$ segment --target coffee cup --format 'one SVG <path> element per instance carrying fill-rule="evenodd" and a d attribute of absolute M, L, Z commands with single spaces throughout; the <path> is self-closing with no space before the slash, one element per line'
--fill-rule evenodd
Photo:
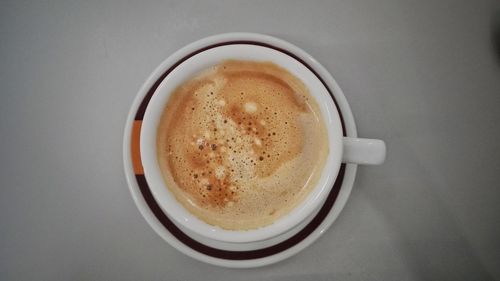
<path fill-rule="evenodd" d="M 270 239 L 287 232 L 306 220 L 321 206 L 334 183 L 342 163 L 374 165 L 384 163 L 386 150 L 384 141 L 374 139 L 344 137 L 342 123 L 337 106 L 328 91 L 340 91 L 340 88 L 328 89 L 323 80 L 328 73 L 316 60 L 299 48 L 285 41 L 269 36 L 257 34 L 244 34 L 246 38 L 252 38 L 255 40 L 239 41 L 234 39 L 243 36 L 235 33 L 214 36 L 193 43 L 183 48 L 171 56 L 161 65 L 173 65 L 161 83 L 152 94 L 144 114 L 140 136 L 140 154 L 145 176 L 154 197 L 163 211 L 180 227 L 201 237 L 229 243 L 248 243 Z M 258 228 L 243 230 L 229 230 L 207 223 L 186 209 L 178 200 L 165 181 L 158 159 L 157 135 L 162 115 L 174 91 L 186 81 L 206 70 L 227 60 L 236 60 L 258 62 L 269 62 L 282 68 L 301 80 L 318 106 L 321 117 L 325 124 L 328 152 L 315 185 L 301 202 L 287 213 L 270 224 Z"/>

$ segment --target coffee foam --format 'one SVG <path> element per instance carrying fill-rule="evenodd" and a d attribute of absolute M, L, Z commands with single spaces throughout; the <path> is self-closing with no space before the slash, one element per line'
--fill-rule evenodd
<path fill-rule="evenodd" d="M 269 62 L 258 62 L 229 60 L 210 69 L 186 82 L 174 91 L 165 109 L 159 125 L 157 141 L 159 164 L 168 187 L 174 194 L 179 202 L 192 213 L 206 222 L 226 229 L 237 230 L 253 229 L 267 225 L 286 214 L 304 199 L 316 183 L 328 153 L 327 135 L 318 106 L 301 81 L 284 69 Z"/>

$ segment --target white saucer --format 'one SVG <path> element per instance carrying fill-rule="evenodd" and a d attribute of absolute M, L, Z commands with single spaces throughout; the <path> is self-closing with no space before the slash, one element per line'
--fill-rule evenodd
<path fill-rule="evenodd" d="M 343 164 L 336 182 L 324 204 L 320 210 L 306 221 L 289 232 L 269 240 L 242 244 L 225 243 L 204 238 L 179 227 L 164 214 L 153 198 L 143 174 L 138 147 L 141 123 L 143 114 L 152 95 L 162 80 L 179 64 L 186 59 L 195 54 L 220 45 L 237 44 L 254 44 L 271 48 L 285 53 L 295 58 L 313 71 L 329 90 L 339 110 L 343 122 L 344 136 L 357 137 L 357 133 L 353 115 L 342 91 L 328 72 L 316 61 L 304 51 L 289 43 L 279 39 L 265 35 L 246 33 L 227 33 L 209 37 L 193 43 L 183 48 L 165 60 L 150 76 L 139 91 L 131 107 L 125 126 L 123 150 L 125 174 L 133 198 L 140 212 L 152 228 L 166 241 L 172 246 L 183 253 L 195 259 L 215 265 L 236 268 L 246 268 L 257 267 L 272 264 L 290 257 L 302 250 L 319 238 L 330 226 L 337 217 L 347 201 L 353 185 L 356 173 L 357 165 L 351 164 Z"/>

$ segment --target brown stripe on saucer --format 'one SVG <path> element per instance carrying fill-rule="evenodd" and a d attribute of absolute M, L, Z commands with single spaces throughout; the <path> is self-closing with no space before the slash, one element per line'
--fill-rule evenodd
<path fill-rule="evenodd" d="M 131 145 L 131 156 L 134 173 L 137 175 L 142 174 L 144 174 L 143 168 L 140 156 L 140 134 L 142 122 L 143 121 L 135 120 L 134 119 L 132 128 Z"/>
<path fill-rule="evenodd" d="M 222 259 L 233 260 L 248 260 L 262 258 L 273 255 L 288 249 L 294 246 L 303 240 L 313 232 L 323 221 L 331 209 L 336 199 L 342 183 L 345 171 L 345 164 L 342 164 L 336 181 L 333 188 L 329 194 L 325 202 L 318 213 L 311 222 L 295 235 L 288 239 L 275 245 L 261 249 L 246 251 L 235 251 L 223 250 L 211 247 L 201 243 L 193 239 L 177 227 L 167 216 L 161 209 L 152 194 L 145 179 L 144 175 L 135 175 L 141 192 L 148 206 L 156 217 L 165 228 L 182 243 L 199 252 L 206 255 Z"/>
<path fill-rule="evenodd" d="M 284 251 L 298 244 L 311 234 L 324 220 L 329 213 L 335 202 L 343 182 L 346 166 L 342 163 L 335 182 L 323 205 L 312 221 L 296 234 L 290 238 L 284 241 L 272 246 L 260 249 L 248 251 L 231 251 L 214 248 L 201 243 L 193 239 L 176 226 L 161 209 L 152 194 L 145 177 L 140 157 L 140 131 L 143 117 L 150 100 L 156 90 L 160 84 L 170 72 L 183 62 L 192 56 L 209 49 L 220 46 L 238 44 L 246 44 L 262 46 L 276 50 L 286 54 L 294 58 L 305 66 L 320 80 L 327 90 L 335 104 L 341 120 L 342 125 L 343 135 L 346 136 L 345 125 L 341 111 L 330 89 L 326 83 L 316 71 L 304 61 L 292 53 L 286 50 L 264 43 L 252 41 L 229 41 L 208 46 L 193 52 L 185 56 L 166 70 L 147 92 L 137 110 L 132 130 L 131 149 L 134 171 L 139 188 L 148 206 L 159 221 L 174 237 L 187 246 L 198 252 L 212 257 L 229 260 L 249 260 L 267 257 Z"/>

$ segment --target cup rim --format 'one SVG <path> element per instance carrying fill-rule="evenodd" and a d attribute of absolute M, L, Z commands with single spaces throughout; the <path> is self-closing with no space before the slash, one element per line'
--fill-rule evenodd
<path fill-rule="evenodd" d="M 145 177 L 149 184 L 153 195 L 165 213 L 177 223 L 190 230 L 202 236 L 219 241 L 241 243 L 265 240 L 283 233 L 297 225 L 312 214 L 321 204 L 333 185 L 340 169 L 342 150 L 342 128 L 338 111 L 327 90 L 323 90 L 322 101 L 315 97 L 318 103 L 327 102 L 325 106 L 333 116 L 326 116 L 322 110 L 322 116 L 327 126 L 330 153 L 327 158 L 327 163 L 322 167 L 321 178 L 305 199 L 286 215 L 276 220 L 273 224 L 256 229 L 241 231 L 226 230 L 207 224 L 193 215 L 179 203 L 171 193 L 163 179 L 157 166 L 156 145 L 157 117 L 156 122 L 151 122 L 155 119 L 153 112 L 158 116 L 158 111 L 163 112 L 164 107 L 169 98 L 171 91 L 161 91 L 169 85 L 174 88 L 184 81 L 176 83 L 163 79 L 160 84 L 153 93 L 149 104 L 145 109 L 141 131 L 141 139 L 140 150 Z M 322 66 L 308 54 L 292 44 L 277 38 L 265 35 L 246 33 L 232 33 L 217 35 L 205 38 L 192 43 L 180 49 L 164 61 L 158 68 L 164 70 L 171 68 L 173 72 L 180 69 L 186 60 L 178 62 L 182 58 L 190 58 L 211 49 L 218 48 L 231 42 L 238 38 L 247 38 L 253 40 L 253 43 L 260 43 L 269 44 L 287 51 L 286 55 L 290 61 L 295 60 L 303 64 L 305 64 L 289 53 L 306 58 L 313 68 L 308 67 L 313 80 L 318 82 L 322 79 L 313 69 Z M 195 73 L 191 70 L 187 76 L 191 76 Z M 158 102 L 159 97 L 163 97 L 163 102 Z M 332 148 L 336 149 L 335 153 L 332 153 Z M 202 50 L 194 54 L 192 53 L 197 50 Z M 151 146 L 151 139 L 155 140 Z M 330 120 L 334 123 L 326 123 Z M 250 41 L 246 43 L 241 44 L 250 44 Z"/>

